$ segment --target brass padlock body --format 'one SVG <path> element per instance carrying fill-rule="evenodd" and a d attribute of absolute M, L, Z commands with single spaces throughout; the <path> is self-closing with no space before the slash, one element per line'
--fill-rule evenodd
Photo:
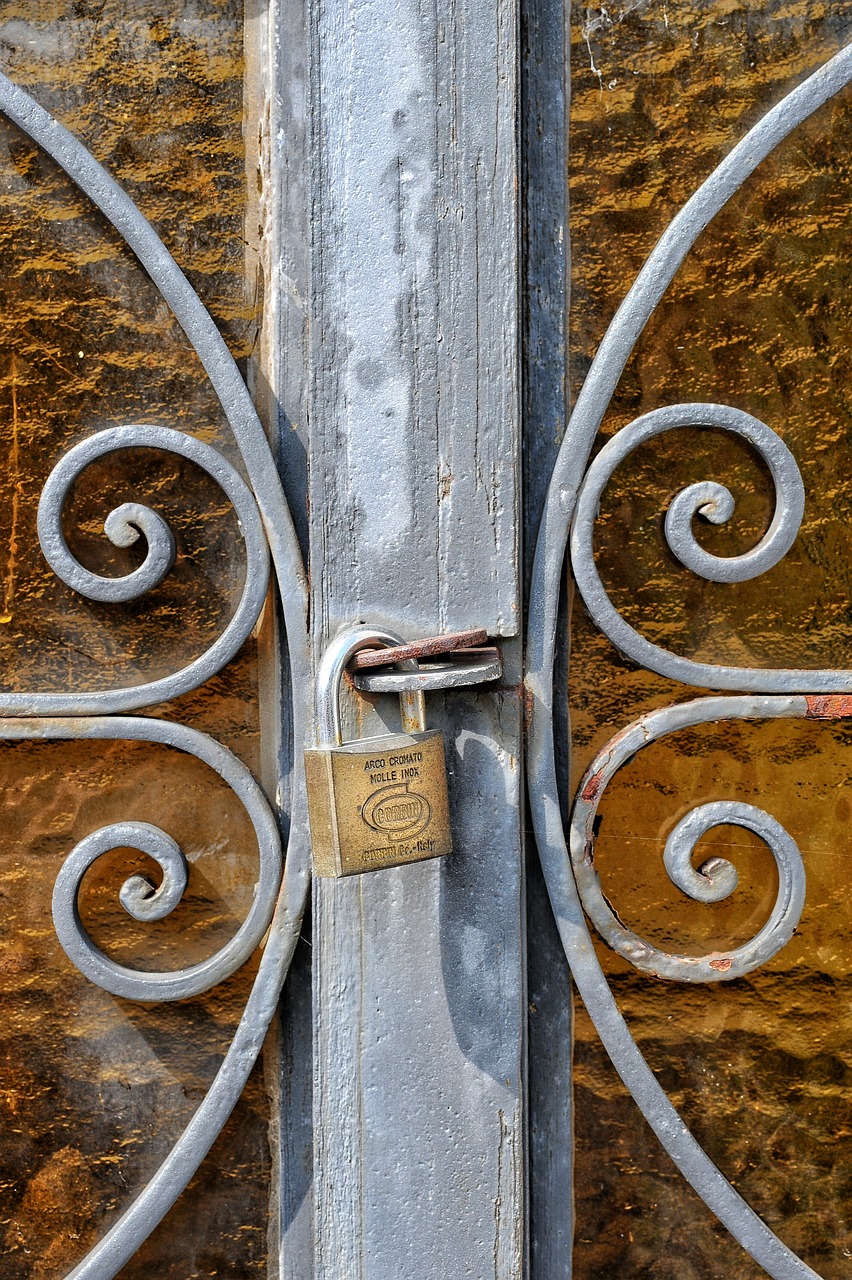
<path fill-rule="evenodd" d="M 437 730 L 425 730 L 423 693 L 413 696 L 419 731 L 387 734 L 342 743 L 337 702 L 340 677 L 345 663 L 359 647 L 400 643 L 391 633 L 362 630 L 332 646 L 320 669 L 320 735 L 331 740 L 305 751 L 305 766 L 314 869 L 319 876 L 340 877 L 448 855 L 451 851 L 451 841 L 443 735 Z"/>
<path fill-rule="evenodd" d="M 443 738 L 437 729 L 425 733 L 385 735 L 305 752 L 309 814 L 315 871 L 318 875 L 339 877 L 450 854 L 451 846 Z"/>

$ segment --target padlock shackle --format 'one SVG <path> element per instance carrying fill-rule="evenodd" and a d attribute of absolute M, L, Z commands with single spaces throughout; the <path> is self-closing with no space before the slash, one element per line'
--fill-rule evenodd
<path fill-rule="evenodd" d="M 318 737 L 320 745 L 341 745 L 343 741 L 340 716 L 339 697 L 340 686 L 344 670 L 354 654 L 363 648 L 392 647 L 404 643 L 403 638 L 391 631 L 365 626 L 343 632 L 332 641 L 323 655 L 317 675 L 318 687 L 317 709 L 318 719 Z M 425 730 L 425 701 L 423 692 L 419 690 L 400 694 L 403 732 L 421 732 Z M 403 670 L 418 670 L 418 663 L 414 660 L 406 660 L 396 665 Z"/>

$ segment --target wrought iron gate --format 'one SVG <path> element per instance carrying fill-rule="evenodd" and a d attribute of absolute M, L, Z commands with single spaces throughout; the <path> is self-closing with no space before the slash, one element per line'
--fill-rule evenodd
<path fill-rule="evenodd" d="M 670 501 L 664 535 L 674 559 L 690 573 L 719 584 L 749 581 L 778 566 L 798 538 L 806 486 L 784 434 L 739 407 L 701 401 L 657 407 L 621 427 L 589 462 L 600 427 L 639 336 L 698 237 L 768 155 L 852 80 L 852 50 L 843 50 L 793 89 L 744 136 L 672 220 L 609 324 L 574 405 L 543 498 L 531 583 L 525 658 L 520 653 L 518 342 L 514 20 L 484 5 L 467 15 L 399 9 L 392 31 L 380 7 L 311 13 L 312 131 L 298 143 L 317 166 L 300 215 L 313 252 L 311 269 L 277 228 L 276 292 L 290 254 L 292 295 L 308 286 L 312 330 L 310 379 L 279 363 L 277 393 L 305 397 L 310 427 L 311 615 L 301 549 L 274 456 L 241 372 L 199 296 L 140 209 L 79 141 L 20 87 L 0 76 L 0 109 L 63 169 L 134 253 L 190 341 L 222 408 L 236 448 L 234 461 L 197 435 L 152 422 L 108 426 L 81 439 L 52 465 L 38 504 L 38 543 L 53 573 L 75 594 L 105 605 L 134 601 L 163 584 L 176 559 L 175 534 L 151 506 L 130 500 L 111 510 L 103 527 L 119 549 L 145 538 L 144 560 L 119 578 L 83 567 L 62 517 L 84 472 L 119 453 L 148 450 L 185 460 L 215 482 L 235 513 L 245 568 L 231 615 L 212 642 L 178 670 L 125 686 L 0 693 L 5 741 L 114 740 L 163 744 L 208 765 L 238 798 L 256 839 L 260 868 L 244 921 L 213 954 L 174 970 L 143 970 L 113 959 L 83 924 L 78 900 L 85 875 L 106 853 L 130 847 L 160 864 L 159 886 L 134 873 L 120 888 L 121 907 L 137 923 L 159 922 L 176 909 L 188 884 L 188 859 L 172 836 L 149 820 L 112 821 L 80 839 L 64 860 L 52 893 L 55 932 L 68 958 L 88 981 L 124 1001 L 158 1002 L 198 996 L 236 972 L 267 938 L 244 1010 L 213 1082 L 153 1177 L 72 1272 L 77 1279 L 115 1276 L 168 1213 L 217 1139 L 272 1027 L 302 927 L 310 880 L 300 748 L 312 740 L 312 666 L 336 633 L 365 621 L 414 635 L 482 625 L 503 646 L 503 679 L 473 691 L 457 672 L 433 672 L 433 714 L 448 738 L 457 858 L 447 868 L 426 864 L 345 883 L 314 881 L 313 1019 L 295 1001 L 281 1043 L 287 1098 L 277 1182 L 280 1229 L 271 1251 L 280 1276 L 480 1275 L 549 1277 L 569 1274 L 570 1173 L 566 1151 L 548 1149 L 553 1133 L 567 1141 L 568 1045 L 533 1025 L 528 1114 L 523 873 L 519 778 L 521 707 L 526 713 L 529 799 L 547 891 L 574 981 L 621 1078 L 677 1167 L 752 1258 L 773 1277 L 817 1276 L 741 1197 L 692 1135 L 632 1038 L 597 956 L 587 918 L 610 947 L 642 973 L 684 983 L 725 983 L 754 971 L 790 943 L 805 906 L 805 865 L 793 837 L 765 810 L 736 799 L 694 806 L 669 830 L 663 862 L 672 882 L 694 901 L 719 902 L 736 888 L 736 870 L 717 856 L 693 865 L 697 843 L 719 825 L 749 829 L 771 849 L 779 890 L 768 920 L 744 944 L 693 955 L 660 947 L 626 927 L 604 896 L 594 862 L 601 802 L 616 772 L 655 741 L 695 725 L 779 719 L 842 720 L 850 715 L 848 670 L 771 669 L 696 660 L 649 641 L 610 599 L 593 552 L 595 522 L 610 479 L 632 451 L 666 433 L 699 427 L 744 441 L 766 466 L 776 495 L 770 525 L 756 545 L 732 557 L 709 552 L 693 532 L 697 516 L 721 525 L 734 514 L 732 492 L 715 481 L 692 483 Z M 538 129 L 561 102 L 563 12 L 527 13 L 525 212 L 551 230 L 527 226 L 526 414 L 558 408 L 565 297 L 553 276 L 565 263 L 563 186 L 546 173 L 549 144 L 562 163 L 565 133 Z M 634 666 L 713 693 L 639 715 L 605 743 L 581 779 L 568 824 L 561 815 L 567 734 L 557 653 L 565 555 L 593 623 Z M 222 743 L 161 710 L 226 668 L 259 625 L 265 606 L 269 715 L 265 785 Z M 275 291 L 272 331 L 286 335 L 297 323 Z M 278 77 L 297 62 L 298 40 L 269 56 Z M 537 968 L 548 943 L 533 940 L 533 994 L 547 985 Z M 268 189 L 282 200 L 283 151 L 271 166 Z M 279 34 L 294 17 L 272 6 L 265 31 Z M 532 1250 L 525 1231 L 528 1154 L 533 1208 Z M 531 423 L 528 454 L 535 469 L 546 450 Z M 374 698 L 358 725 L 381 723 L 385 704 Z M 563 991 L 554 1014 L 567 1038 L 569 1016 Z M 309 1196 L 301 1163 L 309 1150 L 315 1177 Z M 530 887 L 533 930 L 543 907 Z"/>

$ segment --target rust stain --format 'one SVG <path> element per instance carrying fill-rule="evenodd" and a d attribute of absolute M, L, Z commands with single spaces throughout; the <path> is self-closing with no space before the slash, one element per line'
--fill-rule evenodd
<path fill-rule="evenodd" d="M 806 696 L 806 718 L 828 719 L 852 717 L 852 695 L 842 695 L 814 696 Z"/>
<path fill-rule="evenodd" d="M 603 769 L 600 769 L 590 775 L 584 783 L 580 794 L 582 800 L 593 802 L 598 800 L 605 784 L 605 774 Z"/>
<path fill-rule="evenodd" d="M 523 716 L 525 737 L 529 735 L 531 728 L 534 711 L 535 698 L 532 690 L 525 683 L 522 687 Z"/>
<path fill-rule="evenodd" d="M 390 665 L 406 660 L 433 656 L 437 654 L 484 644 L 487 638 L 487 632 L 483 629 L 472 629 L 416 641 L 406 644 L 378 649 L 365 649 L 356 654 L 349 665 L 352 670 L 362 670 L 379 666 Z"/>
<path fill-rule="evenodd" d="M 722 972 L 726 972 L 731 968 L 732 962 L 731 958 L 726 958 L 728 957 L 709 961 L 709 965 L 716 970 Z"/>

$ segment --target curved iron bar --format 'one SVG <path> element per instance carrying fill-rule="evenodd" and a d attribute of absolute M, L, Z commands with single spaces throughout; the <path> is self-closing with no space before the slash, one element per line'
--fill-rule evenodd
<path fill-rule="evenodd" d="M 138 503 L 125 503 L 110 512 L 103 528 L 115 545 L 130 546 L 143 532 L 149 548 L 143 565 L 124 577 L 106 578 L 89 571 L 77 562 L 66 544 L 62 519 L 63 506 L 74 481 L 96 459 L 120 450 L 143 447 L 169 452 L 193 461 L 217 481 L 235 509 L 246 548 L 246 573 L 239 604 L 225 629 L 210 648 L 183 669 L 162 678 L 129 688 L 80 693 L 0 693 L 0 714 L 100 714 L 135 709 L 171 699 L 202 684 L 231 660 L 250 634 L 263 607 L 269 583 L 269 552 L 257 506 L 247 485 L 233 467 L 215 449 L 193 437 L 163 426 L 131 425 L 103 430 L 75 445 L 58 462 L 45 483 L 38 506 L 37 529 L 43 553 L 57 576 L 67 585 L 88 598 L 106 602 L 133 600 L 160 583 L 174 560 L 174 539 L 165 521 L 154 511 Z"/>
<path fill-rule="evenodd" d="M 755 832 L 769 846 L 777 865 L 779 884 L 775 905 L 765 925 L 752 940 L 732 950 L 692 956 L 664 952 L 626 927 L 607 903 L 594 866 L 595 818 L 604 790 L 620 767 L 647 745 L 681 728 L 724 720 L 800 717 L 811 715 L 806 697 L 745 696 L 704 698 L 670 706 L 645 714 L 604 745 L 585 775 L 576 800 L 570 829 L 570 852 L 577 887 L 584 910 L 608 945 L 639 969 L 656 977 L 695 983 L 735 979 L 763 964 L 785 946 L 797 928 L 805 900 L 805 871 L 797 845 L 775 819 L 757 807 L 737 802 L 717 802 L 701 805 L 685 815 L 668 836 L 663 861 L 672 880 L 686 895 L 703 902 L 723 901 L 736 887 L 738 879 L 734 865 L 721 858 L 711 858 L 695 869 L 691 858 L 698 840 L 713 827 L 726 824 L 743 826 Z"/>
<path fill-rule="evenodd" d="M 169 305 L 207 373 L 235 439 L 261 516 L 276 570 L 288 634 L 292 631 L 290 658 L 302 679 L 293 683 L 300 693 L 308 687 L 309 666 L 305 628 L 307 590 L 301 556 L 291 517 L 267 438 L 246 386 L 222 336 L 192 286 L 147 219 L 117 183 L 82 144 L 30 96 L 0 73 L 0 109 L 58 163 L 72 180 L 103 213 L 128 244 Z"/>
<path fill-rule="evenodd" d="M 744 136 L 673 220 L 650 255 L 605 334 L 572 413 L 551 480 L 539 530 L 531 584 L 525 685 L 529 718 L 527 764 L 532 815 L 538 849 L 557 926 L 578 989 L 618 1073 L 669 1155 L 703 1200 L 738 1241 L 775 1280 L 817 1280 L 816 1273 L 787 1248 L 731 1186 L 691 1134 L 652 1073 L 618 1009 L 596 955 L 572 873 L 559 806 L 553 734 L 553 684 L 556 630 L 563 562 L 576 499 L 598 428 L 638 336 L 699 234 L 767 155 L 802 122 L 852 80 L 852 45 L 806 79 Z M 849 688 L 852 675 L 845 671 L 826 683 L 828 690 Z"/>
<path fill-rule="evenodd" d="M 215 1079 L 182 1135 L 145 1188 L 86 1257 L 69 1274 L 66 1280 L 113 1280 L 177 1200 L 220 1133 L 238 1099 L 265 1040 L 267 1031 L 276 1010 L 300 929 L 304 905 L 299 896 L 298 871 L 288 886 L 287 875 L 294 852 L 292 838 L 285 866 L 285 882 L 252 990 L 239 1024 Z"/>
<path fill-rule="evenodd" d="M 688 684 L 717 688 L 760 687 L 761 680 L 773 685 L 782 676 L 782 687 L 819 691 L 825 687 L 824 673 L 804 670 L 780 671 L 754 669 L 745 673 L 739 668 L 717 666 L 680 657 L 647 640 L 623 618 L 609 599 L 594 560 L 593 538 L 600 497 L 617 466 L 638 446 L 663 432 L 690 426 L 719 428 L 748 441 L 769 468 L 776 492 L 776 505 L 770 527 L 757 545 L 742 555 L 724 558 L 709 554 L 695 539 L 690 522 L 698 512 L 717 525 L 731 517 L 735 504 L 729 489 L 709 480 L 691 485 L 676 495 L 665 514 L 665 535 L 671 550 L 691 572 L 715 582 L 742 582 L 762 574 L 780 562 L 796 540 L 804 510 L 804 488 L 795 459 L 782 439 L 760 420 L 736 408 L 716 404 L 692 403 L 668 406 L 643 415 L 620 430 L 593 460 L 579 491 L 571 536 L 571 563 L 577 585 L 594 622 L 621 652 L 643 667 Z"/>
<path fill-rule="evenodd" d="M 255 553 L 255 563 L 250 564 L 247 576 L 264 576 L 264 563 L 268 564 L 268 551 L 256 505 L 248 487 L 232 466 L 215 449 L 192 436 L 161 426 L 134 424 L 99 431 L 71 448 L 55 465 L 43 487 L 37 514 L 37 532 L 43 553 L 58 577 L 74 590 L 88 598 L 104 602 L 123 602 L 136 599 L 159 584 L 172 566 L 176 548 L 169 527 L 155 511 L 138 503 L 123 503 L 108 515 L 103 528 L 114 545 L 125 547 L 135 544 L 141 531 L 147 541 L 147 555 L 142 565 L 123 577 L 104 577 L 82 567 L 68 548 L 63 529 L 63 507 L 74 484 L 90 464 L 111 453 L 134 448 L 147 448 L 171 453 L 189 459 L 213 477 L 227 495 L 236 512 L 244 535 Z"/>
<path fill-rule="evenodd" d="M 125 846 L 136 848 L 159 861 L 165 878 L 155 894 L 143 876 L 131 877 L 121 889 L 121 903 L 137 920 L 161 919 L 177 906 L 186 885 L 186 860 L 176 843 L 158 828 L 146 823 L 121 822 L 101 829 L 86 837 L 68 854 L 56 880 L 53 896 L 53 919 L 59 940 L 70 960 L 90 980 L 116 996 L 147 1002 L 187 998 L 213 987 L 236 971 L 255 951 L 271 922 L 281 875 L 281 844 L 277 821 L 260 786 L 245 765 L 214 739 L 192 728 L 157 718 L 105 717 L 0 720 L 0 740 L 47 740 L 82 739 L 145 741 L 171 746 L 195 756 L 217 772 L 236 794 L 250 817 L 259 846 L 259 874 L 250 911 L 234 936 L 219 951 L 198 964 L 171 972 L 137 971 L 111 960 L 93 944 L 81 921 L 76 900 L 85 871 L 106 851 Z"/>
<path fill-rule="evenodd" d="M 128 196 L 80 142 L 22 90 L 0 73 L 0 109 L 59 163 L 76 185 L 97 205 L 129 245 L 169 305 L 205 368 L 233 433 L 262 518 L 275 569 L 286 632 L 293 706 L 293 768 L 290 780 L 291 822 L 282 885 L 259 969 L 241 1021 L 213 1083 L 183 1134 L 142 1192 L 70 1275 L 68 1280 L 111 1280 L 175 1203 L 214 1142 L 242 1092 L 272 1020 L 300 930 L 310 881 L 309 849 L 305 816 L 304 770 L 300 747 L 307 739 L 312 686 L 306 626 L 307 587 L 297 538 L 273 457 L 261 423 L 232 356 L 202 302 L 154 230 Z"/>

